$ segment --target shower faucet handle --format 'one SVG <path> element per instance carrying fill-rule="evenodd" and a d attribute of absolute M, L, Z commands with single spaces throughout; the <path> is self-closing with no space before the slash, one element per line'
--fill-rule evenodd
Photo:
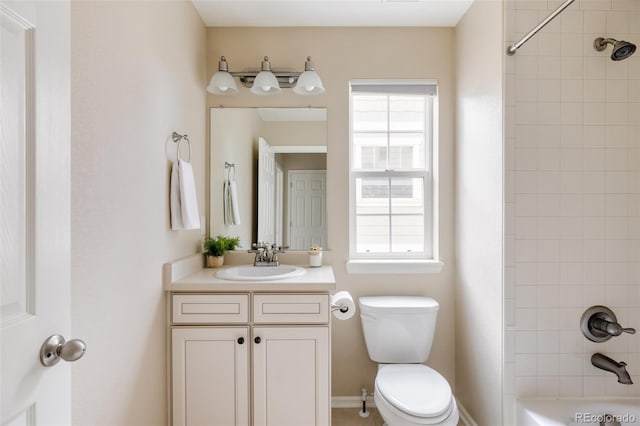
<path fill-rule="evenodd" d="M 610 309 L 604 306 L 597 305 L 591 307 L 585 311 L 581 319 L 581 329 L 586 338 L 595 342 L 604 342 L 615 336 L 620 336 L 622 333 L 635 334 L 636 330 L 633 328 L 624 328 L 619 324 L 615 315 Z"/>

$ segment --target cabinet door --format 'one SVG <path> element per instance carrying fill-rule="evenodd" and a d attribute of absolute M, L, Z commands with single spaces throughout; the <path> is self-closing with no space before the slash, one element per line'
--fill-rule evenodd
<path fill-rule="evenodd" d="M 326 426 L 330 425 L 329 382 L 329 327 L 254 327 L 252 345 L 253 349 L 254 411 L 254 426 Z"/>
<path fill-rule="evenodd" d="M 249 426 L 249 372 L 248 356 L 249 350 L 248 327 L 222 327 L 218 328 L 172 328 L 172 382 L 173 426 Z"/>

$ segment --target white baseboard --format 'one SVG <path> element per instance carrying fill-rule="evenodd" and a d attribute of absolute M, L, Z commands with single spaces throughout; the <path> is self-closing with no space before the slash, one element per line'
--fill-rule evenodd
<path fill-rule="evenodd" d="M 362 408 L 362 401 L 360 396 L 334 396 L 331 400 L 331 404 L 332 408 Z M 478 425 L 465 408 L 456 397 L 456 401 L 460 417 L 460 421 L 466 426 L 478 426 Z M 367 397 L 367 407 L 375 407 L 375 402 L 372 396 Z"/>
<path fill-rule="evenodd" d="M 460 418 L 460 422 L 461 422 L 466 426 L 478 426 L 478 425 L 465 408 L 457 398 L 456 397 L 456 401 L 458 408 Z"/>
<path fill-rule="evenodd" d="M 331 400 L 331 404 L 332 408 L 362 408 L 362 401 L 361 396 L 333 396 Z M 375 407 L 375 402 L 372 396 L 367 396 L 367 407 Z"/>

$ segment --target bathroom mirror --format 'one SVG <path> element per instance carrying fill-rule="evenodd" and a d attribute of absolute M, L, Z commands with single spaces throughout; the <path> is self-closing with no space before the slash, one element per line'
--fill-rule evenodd
<path fill-rule="evenodd" d="M 288 250 L 305 250 L 316 244 L 326 249 L 326 163 L 327 141 L 327 108 L 220 108 L 211 108 L 210 123 L 210 235 L 215 236 L 220 234 L 240 237 L 242 249 L 250 249 L 253 242 L 266 242 L 288 247 Z"/>

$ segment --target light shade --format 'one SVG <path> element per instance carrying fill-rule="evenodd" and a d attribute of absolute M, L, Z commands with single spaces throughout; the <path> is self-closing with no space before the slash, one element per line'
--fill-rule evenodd
<path fill-rule="evenodd" d="M 325 89 L 318 73 L 314 69 L 314 65 L 309 55 L 305 63 L 305 70 L 299 77 L 296 85 L 293 90 L 295 94 L 304 95 L 315 95 L 324 93 Z"/>
<path fill-rule="evenodd" d="M 262 71 L 256 76 L 250 91 L 255 94 L 260 95 L 274 95 L 282 92 L 276 77 L 271 71 L 271 67 L 267 56 L 265 56 L 262 65 Z"/>
<path fill-rule="evenodd" d="M 228 65 L 224 56 L 222 56 L 219 62 L 219 70 L 213 75 L 207 88 L 208 92 L 218 95 L 230 95 L 238 92 L 238 88 L 232 75 L 228 71 Z"/>

